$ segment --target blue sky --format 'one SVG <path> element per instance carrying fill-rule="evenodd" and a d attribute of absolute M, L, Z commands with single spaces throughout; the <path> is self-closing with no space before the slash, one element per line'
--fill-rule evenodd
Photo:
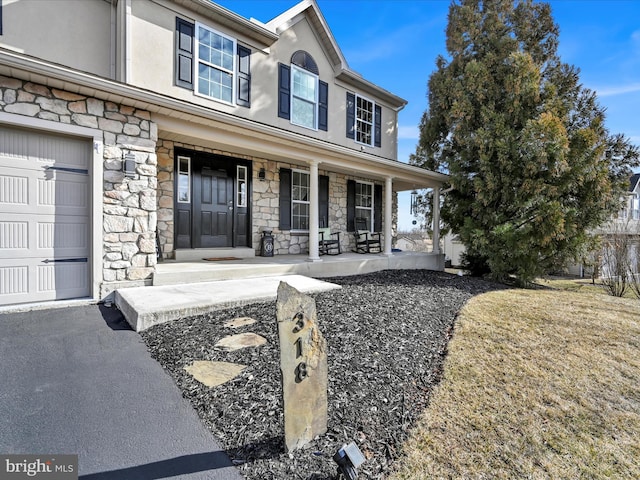
<path fill-rule="evenodd" d="M 417 144 L 419 119 L 427 107 L 427 83 L 430 75 L 435 69 L 435 60 L 438 55 L 445 55 L 445 33 L 449 0 L 316 0 L 351 69 L 409 102 L 399 117 L 399 160 L 406 162 Z M 607 126 L 612 133 L 625 133 L 635 144 L 640 145 L 640 0 L 551 0 L 553 15 L 560 28 L 559 52 L 563 61 L 581 68 L 581 83 L 597 92 L 600 104 L 607 110 Z M 255 18 L 265 23 L 296 4 L 297 0 L 214 0 L 219 4 L 246 18 Z M 406 230 L 412 228 L 407 193 L 400 196 L 399 227 Z"/>

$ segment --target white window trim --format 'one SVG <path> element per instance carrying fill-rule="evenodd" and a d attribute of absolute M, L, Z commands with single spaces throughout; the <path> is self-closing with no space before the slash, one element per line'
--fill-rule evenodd
<path fill-rule="evenodd" d="M 187 204 L 191 203 L 191 158 L 187 156 L 177 156 L 177 175 L 176 190 L 177 203 Z M 187 172 L 186 170 L 188 180 L 187 187 L 187 201 L 180 200 L 180 175 L 182 172 L 180 169 L 180 165 L 182 160 L 187 160 Z"/>
<path fill-rule="evenodd" d="M 374 225 L 373 225 L 375 217 L 374 215 L 375 201 L 375 184 L 372 182 L 360 181 L 356 181 L 356 186 L 359 184 L 369 185 L 371 189 L 371 207 L 366 207 L 358 206 L 356 201 L 355 209 L 355 213 L 356 213 L 355 217 L 358 218 L 358 214 L 357 214 L 359 210 L 366 210 L 371 212 L 369 231 L 372 232 L 374 231 Z M 357 193 L 356 196 L 357 199 Z"/>
<path fill-rule="evenodd" d="M 237 52 L 237 43 L 236 39 L 199 22 L 196 23 L 194 42 L 195 54 L 193 77 L 193 93 L 197 96 L 228 105 L 235 105 L 237 76 L 236 72 Z M 201 28 L 227 39 L 233 41 L 233 50 L 232 54 L 233 62 L 232 70 L 230 71 L 219 66 L 212 64 L 200 59 L 199 54 L 199 31 Z M 206 65 L 223 72 L 231 74 L 232 80 L 232 86 L 231 103 L 199 92 L 199 65 L 201 62 Z"/>
<path fill-rule="evenodd" d="M 293 229 L 293 207 L 294 203 L 311 205 L 310 199 L 309 201 L 294 200 L 293 195 L 293 173 L 299 173 L 307 175 L 309 178 L 309 185 L 310 183 L 310 172 L 306 170 L 296 169 L 292 169 L 291 184 L 291 227 L 292 225 L 291 233 L 307 233 L 310 231 L 307 229 Z"/>
<path fill-rule="evenodd" d="M 319 101 L 319 76 L 309 71 L 295 65 L 291 63 L 290 88 L 290 122 L 294 125 L 316 131 L 318 130 Z M 315 87 L 314 110 L 314 126 L 312 127 L 298 123 L 293 120 L 294 82 L 294 70 L 307 74 L 315 78 Z M 303 99 L 300 101 L 309 101 Z"/>
<path fill-rule="evenodd" d="M 376 117 L 375 119 L 376 111 L 376 102 L 370 98 L 360 95 L 356 93 L 354 103 L 354 137 L 355 143 L 367 146 L 374 146 L 375 142 L 375 131 Z M 370 143 L 366 143 L 358 140 L 358 98 L 362 99 L 371 103 L 372 105 L 372 117 Z"/>

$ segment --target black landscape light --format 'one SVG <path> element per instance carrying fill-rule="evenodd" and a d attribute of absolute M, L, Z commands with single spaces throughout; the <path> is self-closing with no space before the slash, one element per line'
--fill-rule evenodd
<path fill-rule="evenodd" d="M 333 457 L 333 459 L 338 465 L 338 473 L 343 475 L 346 480 L 354 480 L 358 478 L 357 468 L 365 461 L 365 457 L 354 442 L 353 442 L 348 445 L 343 445 L 336 453 Z"/>

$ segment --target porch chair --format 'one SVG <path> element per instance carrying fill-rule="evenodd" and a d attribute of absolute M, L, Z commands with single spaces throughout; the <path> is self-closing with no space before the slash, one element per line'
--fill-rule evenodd
<path fill-rule="evenodd" d="M 354 233 L 356 247 L 354 251 L 357 253 L 381 253 L 382 244 L 381 241 L 381 232 L 371 232 L 367 225 L 367 218 L 355 218 L 355 224 L 356 230 Z"/>
<path fill-rule="evenodd" d="M 340 232 L 334 232 L 332 233 L 330 228 L 319 228 L 319 255 L 337 255 L 341 254 L 340 236 Z"/>

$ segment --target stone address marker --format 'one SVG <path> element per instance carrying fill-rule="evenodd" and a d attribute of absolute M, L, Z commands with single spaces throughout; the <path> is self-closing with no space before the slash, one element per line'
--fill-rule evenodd
<path fill-rule="evenodd" d="M 277 297 L 277 317 L 280 348 L 280 362 L 282 373 L 286 450 L 290 451 L 300 448 L 317 436 L 327 431 L 327 345 L 316 324 L 317 318 L 315 300 L 299 292 L 285 282 L 280 282 Z"/>

